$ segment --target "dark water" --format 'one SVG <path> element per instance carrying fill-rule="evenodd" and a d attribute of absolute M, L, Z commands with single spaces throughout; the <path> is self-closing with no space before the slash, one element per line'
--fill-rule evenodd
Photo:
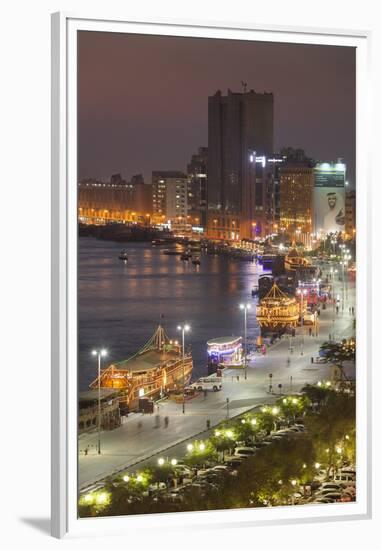
<path fill-rule="evenodd" d="M 92 348 L 106 347 L 108 351 L 108 362 L 121 360 L 135 353 L 152 335 L 163 315 L 162 323 L 169 337 L 176 339 L 180 337 L 177 327 L 184 320 L 190 324 L 191 330 L 186 337 L 186 344 L 191 344 L 194 362 L 194 378 L 206 374 L 206 340 L 217 337 L 243 334 L 243 313 L 239 308 L 240 301 L 249 301 L 253 307 L 248 316 L 248 337 L 258 334 L 254 312 L 255 303 L 251 295 L 251 288 L 257 284 L 258 275 L 262 273 L 262 268 L 250 262 L 235 261 L 222 256 L 201 256 L 201 266 L 193 266 L 191 262 L 182 262 L 178 256 L 167 256 L 162 253 L 164 246 L 152 247 L 150 243 L 128 243 L 128 264 L 118 260 L 121 244 L 89 238 L 79 238 L 79 386 L 83 391 L 96 376 L 96 363 L 91 353 Z"/>

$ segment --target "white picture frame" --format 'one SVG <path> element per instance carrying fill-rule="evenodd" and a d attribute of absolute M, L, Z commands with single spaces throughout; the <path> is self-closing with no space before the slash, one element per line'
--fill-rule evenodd
<path fill-rule="evenodd" d="M 52 535 L 56 537 L 107 534 L 120 534 L 149 527 L 160 530 L 174 528 L 190 529 L 196 526 L 215 526 L 266 525 L 307 521 L 335 521 L 349 519 L 365 519 L 371 517 L 371 333 L 371 269 L 367 245 L 370 241 L 370 193 L 369 170 L 370 142 L 369 88 L 370 74 L 369 63 L 370 35 L 367 31 L 313 28 L 257 26 L 236 22 L 218 23 L 187 20 L 172 21 L 156 19 L 143 21 L 127 20 L 110 15 L 106 17 L 63 13 L 57 13 L 52 15 Z M 183 513 L 160 515 L 78 519 L 76 512 L 77 494 L 77 334 L 77 215 L 76 194 L 77 190 L 76 81 L 76 33 L 80 30 L 88 30 L 183 36 L 195 36 L 266 41 L 350 46 L 356 48 L 356 175 L 357 187 L 363 191 L 357 195 L 357 369 L 361 374 L 357 379 L 357 501 L 344 504 L 305 506 Z"/>

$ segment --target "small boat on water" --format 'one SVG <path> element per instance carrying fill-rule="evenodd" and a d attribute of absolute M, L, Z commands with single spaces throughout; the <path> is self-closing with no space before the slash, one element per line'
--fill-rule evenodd
<path fill-rule="evenodd" d="M 127 262 L 128 260 L 127 250 L 126 249 L 122 249 L 118 257 L 121 260 Z"/>
<path fill-rule="evenodd" d="M 166 242 L 166 240 L 164 239 L 154 239 L 151 244 L 154 246 L 161 245 L 165 244 Z"/>
<path fill-rule="evenodd" d="M 175 255 L 173 256 L 181 255 L 182 253 L 181 251 L 177 250 L 166 249 L 161 252 L 165 255 Z"/>

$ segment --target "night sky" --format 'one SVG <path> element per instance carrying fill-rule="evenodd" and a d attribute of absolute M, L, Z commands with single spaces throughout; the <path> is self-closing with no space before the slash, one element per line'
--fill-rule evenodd
<path fill-rule="evenodd" d="M 111 174 L 120 172 L 128 181 L 132 174 L 143 173 L 146 181 L 150 183 L 152 170 L 185 170 L 191 156 L 199 146 L 207 146 L 207 113 L 208 97 L 220 89 L 225 96 L 228 88 L 234 91 L 242 91 L 241 81 L 248 82 L 247 90 L 274 92 L 274 115 L 275 149 L 285 146 L 301 147 L 315 160 L 328 161 L 343 157 L 348 165 L 347 179 L 354 185 L 355 169 L 355 49 L 347 47 L 277 44 L 244 41 L 148 36 L 80 31 L 78 39 L 79 73 L 79 141 L 78 176 L 108 179 Z"/>

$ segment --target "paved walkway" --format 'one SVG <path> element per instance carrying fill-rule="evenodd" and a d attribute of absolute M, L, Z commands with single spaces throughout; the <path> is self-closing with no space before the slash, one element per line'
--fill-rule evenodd
<path fill-rule="evenodd" d="M 319 333 L 317 337 L 308 336 L 308 327 L 304 327 L 305 337 L 301 336 L 301 329 L 297 329 L 297 334 L 293 340 L 294 352 L 289 353 L 289 338 L 285 337 L 271 346 L 266 355 L 255 354 L 247 369 L 247 380 L 244 379 L 243 371 L 228 371 L 224 373 L 222 391 L 200 395 L 186 403 L 185 414 L 182 413 L 182 405 L 168 400 L 161 402 L 158 409 L 153 415 L 131 414 L 120 427 L 112 431 L 101 432 L 101 455 L 97 455 L 97 433 L 84 434 L 79 437 L 79 487 L 83 488 L 107 475 L 145 460 L 154 455 L 174 446 L 207 430 L 207 420 L 214 426 L 226 418 L 236 416 L 261 404 L 274 401 L 280 392 L 285 393 L 298 392 L 305 384 L 331 378 L 331 366 L 324 364 L 311 364 L 311 357 L 317 357 L 320 345 L 328 339 L 328 335 L 334 333 L 335 338 L 349 337 L 353 335 L 353 317 L 349 312 L 349 307 L 355 304 L 355 292 L 353 282 L 349 288 L 345 308 L 337 314 L 332 305 L 321 311 Z M 269 395 L 270 372 L 274 395 Z M 168 428 L 164 424 L 165 415 L 169 418 Z M 83 455 L 83 450 L 89 446 L 88 456 Z M 229 412 L 226 402 L 229 398 Z M 160 423 L 156 425 L 157 415 Z"/>

